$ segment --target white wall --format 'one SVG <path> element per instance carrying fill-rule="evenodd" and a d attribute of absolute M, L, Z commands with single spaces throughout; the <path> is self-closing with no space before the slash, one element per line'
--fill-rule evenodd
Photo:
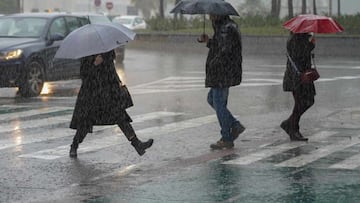
<path fill-rule="evenodd" d="M 130 4 L 130 0 L 101 0 L 101 4 L 99 7 L 95 7 L 94 0 L 24 0 L 24 12 L 30 12 L 34 8 L 38 8 L 41 12 L 47 9 L 51 9 L 58 8 L 62 11 L 77 12 L 102 12 L 106 13 L 123 15 L 126 14 L 126 9 Z M 109 11 L 106 7 L 106 2 L 113 2 L 114 8 Z"/>

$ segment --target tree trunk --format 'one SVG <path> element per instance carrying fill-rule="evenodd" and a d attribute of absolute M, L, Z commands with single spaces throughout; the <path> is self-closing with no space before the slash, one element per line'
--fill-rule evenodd
<path fill-rule="evenodd" d="M 164 19 L 164 0 L 159 0 L 159 15 L 161 19 Z"/>
<path fill-rule="evenodd" d="M 294 17 L 293 8 L 293 0 L 288 0 L 288 16 L 289 18 L 293 18 Z"/>
<path fill-rule="evenodd" d="M 279 18 L 281 6 L 281 0 L 272 0 L 271 9 L 271 16 L 274 17 Z"/>
<path fill-rule="evenodd" d="M 316 0 L 313 0 L 313 14 L 315 14 L 316 16 L 317 12 Z"/>
<path fill-rule="evenodd" d="M 306 4 L 306 0 L 302 0 L 302 14 L 306 14 L 306 10 L 307 6 Z"/>
<path fill-rule="evenodd" d="M 279 18 L 281 9 L 281 0 L 278 0 L 277 5 L 277 13 L 276 14 L 277 18 Z"/>

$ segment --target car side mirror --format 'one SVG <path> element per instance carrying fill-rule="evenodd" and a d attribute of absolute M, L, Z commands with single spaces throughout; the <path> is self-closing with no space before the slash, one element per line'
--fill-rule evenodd
<path fill-rule="evenodd" d="M 63 34 L 58 33 L 54 33 L 56 34 L 52 34 L 50 37 L 50 40 L 55 41 L 59 41 L 64 39 L 65 38 Z"/>
<path fill-rule="evenodd" d="M 55 33 L 55 34 L 50 35 L 50 37 L 47 43 L 47 45 L 51 45 L 54 41 L 59 41 L 64 39 L 65 38 L 64 35 L 63 35 L 59 33 Z"/>

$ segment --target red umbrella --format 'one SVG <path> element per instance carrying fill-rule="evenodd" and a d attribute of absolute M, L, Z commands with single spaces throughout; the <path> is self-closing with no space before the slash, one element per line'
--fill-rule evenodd
<path fill-rule="evenodd" d="M 318 33 L 335 33 L 344 31 L 344 29 L 340 24 L 330 17 L 323 16 L 310 14 L 302 14 L 304 15 L 299 15 L 289 20 L 283 24 L 283 27 L 295 33 L 307 33 L 311 32 Z"/>

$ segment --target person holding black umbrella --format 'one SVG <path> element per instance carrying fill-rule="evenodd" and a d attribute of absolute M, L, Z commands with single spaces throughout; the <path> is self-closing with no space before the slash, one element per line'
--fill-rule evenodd
<path fill-rule="evenodd" d="M 144 154 L 146 149 L 152 146 L 153 142 L 153 139 L 143 142 L 139 140 L 131 124 L 132 120 L 126 111 L 127 108 L 134 106 L 130 94 L 124 93 L 127 92 L 116 72 L 114 62 L 115 52 L 113 50 L 108 52 L 84 57 L 81 60 L 80 72 L 82 83 L 76 102 L 75 107 L 70 125 L 70 128 L 77 130 L 72 142 L 69 153 L 70 157 L 77 157 L 77 150 L 87 134 L 92 132 L 94 125 L 113 125 L 117 124 L 140 156 Z"/>
<path fill-rule="evenodd" d="M 210 149 L 221 149 L 234 147 L 234 140 L 246 129 L 232 114 L 227 107 L 229 91 L 229 87 L 240 85 L 242 78 L 242 49 L 241 34 L 237 24 L 227 15 L 216 15 L 210 14 L 210 17 L 214 31 L 213 37 L 210 40 L 208 35 L 202 34 L 198 40 L 201 43 L 206 43 L 209 50 L 206 62 L 206 75 L 205 86 L 210 88 L 208 95 L 207 100 L 211 107 L 215 110 L 221 129 L 221 139 L 215 143 L 210 145 Z"/>

